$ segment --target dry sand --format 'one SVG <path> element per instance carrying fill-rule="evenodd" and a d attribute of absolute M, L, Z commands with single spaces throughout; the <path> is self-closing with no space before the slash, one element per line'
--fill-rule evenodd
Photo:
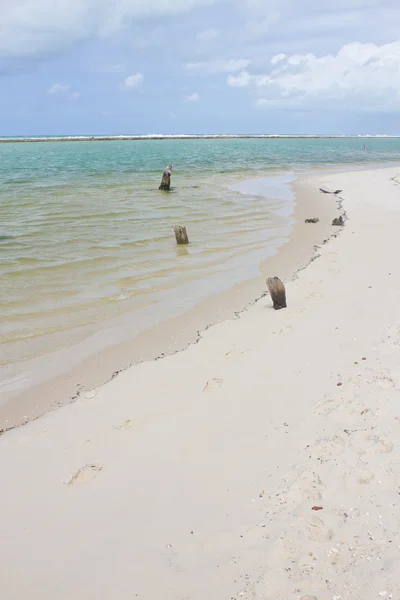
<path fill-rule="evenodd" d="M 398 266 L 400 218 L 399 168 L 312 176 L 301 184 L 310 194 L 321 185 L 341 189 L 348 220 L 338 236 L 320 248 L 320 256 L 287 285 L 288 309 L 274 312 L 267 296 L 236 318 L 205 330 L 198 344 L 165 359 L 136 365 L 74 403 L 0 437 L 0 458 L 3 487 L 0 499 L 0 591 L 3 600 L 107 600 L 112 599 L 215 600 L 245 599 L 364 600 L 400 597 L 400 527 L 397 513 L 400 467 L 400 274 Z"/>

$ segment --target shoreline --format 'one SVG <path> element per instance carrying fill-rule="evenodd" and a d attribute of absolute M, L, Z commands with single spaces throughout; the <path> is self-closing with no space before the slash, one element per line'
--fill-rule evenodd
<path fill-rule="evenodd" d="M 112 345 L 98 352 L 93 351 L 80 362 L 66 366 L 54 377 L 26 387 L 23 391 L 9 394 L 7 401 L 0 406 L 0 433 L 36 419 L 46 413 L 72 402 L 105 384 L 121 372 L 141 362 L 157 360 L 183 350 L 200 339 L 202 332 L 222 321 L 229 319 L 256 303 L 266 292 L 265 278 L 275 272 L 285 281 L 290 280 L 312 260 L 316 247 L 337 229 L 331 227 L 331 221 L 337 214 L 337 197 L 319 194 L 310 199 L 302 198 L 301 175 L 288 185 L 294 194 L 293 226 L 288 240 L 279 248 L 276 254 L 261 261 L 259 266 L 260 276 L 242 281 L 225 291 L 213 294 L 186 313 L 168 319 L 126 341 Z M 58 371 L 72 353 L 74 346 L 32 359 L 30 368 L 15 378 L 30 376 L 25 374 L 43 368 L 47 371 L 53 367 Z M 264 195 L 264 189 L 268 190 L 268 177 L 244 181 L 233 186 L 243 188 L 244 195 Z M 304 225 L 304 219 L 318 214 L 322 221 L 315 225 Z"/>
<path fill-rule="evenodd" d="M 398 265 L 400 214 L 400 166 L 395 168 L 308 176 L 302 179 L 303 192 L 312 197 L 317 186 L 340 189 L 347 222 L 337 235 L 318 248 L 318 257 L 286 284 L 288 308 L 274 312 L 269 298 L 262 299 L 236 317 L 203 331 L 199 342 L 162 360 L 140 363 L 127 370 L 89 396 L 0 437 L 0 464 L 8 492 L 0 497 L 0 529 L 6 542 L 0 549 L 0 587 L 7 598 L 105 600 L 113 596 L 143 600 L 162 599 L 303 600 L 353 598 L 359 600 L 400 597 L 398 542 L 398 480 L 400 476 L 400 404 L 400 273 Z M 388 239 L 395 247 L 387 251 Z"/>

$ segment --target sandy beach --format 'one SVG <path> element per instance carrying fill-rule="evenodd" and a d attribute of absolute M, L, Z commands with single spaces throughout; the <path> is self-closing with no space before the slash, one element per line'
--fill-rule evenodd
<path fill-rule="evenodd" d="M 273 271 L 278 272 L 284 281 L 290 280 L 296 271 L 308 263 L 314 252 L 314 246 L 327 238 L 332 232 L 331 221 L 337 214 L 338 202 L 334 196 L 303 192 L 301 180 L 285 176 L 276 177 L 267 176 L 241 180 L 232 187 L 234 191 L 242 196 L 244 210 L 249 197 L 270 199 L 286 211 L 293 204 L 293 214 L 289 217 L 293 224 L 291 234 L 282 240 L 280 247 L 271 254 L 271 249 L 267 248 L 260 254 L 264 259 L 261 263 L 248 261 L 247 267 L 239 269 L 236 276 L 239 282 L 218 293 L 218 284 L 214 281 L 214 293 L 203 276 L 199 281 L 205 297 L 194 304 L 188 291 L 180 298 L 175 298 L 175 303 L 188 307 L 167 319 L 168 309 L 150 303 L 147 313 L 132 310 L 119 318 L 104 321 L 103 328 L 86 336 L 78 343 L 74 343 L 28 360 L 20 360 L 15 363 L 17 369 L 10 377 L 6 367 L 0 380 L 0 432 L 34 419 L 49 411 L 74 401 L 87 391 L 105 384 L 116 374 L 139 362 L 148 361 L 180 351 L 198 340 L 203 330 L 217 323 L 234 317 L 236 313 L 251 305 L 265 293 L 265 279 Z M 305 219 L 318 214 L 320 221 L 317 226 L 304 225 Z M 268 245 L 268 238 L 257 232 L 253 232 L 262 247 L 262 239 Z M 159 321 L 151 326 L 149 313 L 155 313 Z M 194 231 L 190 249 L 199 244 Z M 261 217 L 262 209 L 258 208 Z"/>
<path fill-rule="evenodd" d="M 0 591 L 3 600 L 101 600 L 118 599 L 167 600 L 287 600 L 367 600 L 400 598 L 400 551 L 398 505 L 400 410 L 400 273 L 398 268 L 400 213 L 400 168 L 306 175 L 296 185 L 296 193 L 322 207 L 335 200 L 318 192 L 320 186 L 338 189 L 347 220 L 343 229 L 320 223 L 335 236 L 319 246 L 308 265 L 284 253 L 286 265 L 299 270 L 295 278 L 286 282 L 288 309 L 274 312 L 267 294 L 235 316 L 201 332 L 196 344 L 160 360 L 145 361 L 124 371 L 103 386 L 86 392 L 76 401 L 0 436 L 0 461 L 4 484 L 0 500 Z M 317 225 L 309 225 L 310 236 L 317 235 Z M 284 277 L 284 262 L 281 271 L 267 273 Z"/>

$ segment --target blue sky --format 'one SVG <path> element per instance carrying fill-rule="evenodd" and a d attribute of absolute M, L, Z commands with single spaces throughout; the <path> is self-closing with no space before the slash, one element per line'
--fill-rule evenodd
<path fill-rule="evenodd" d="M 227 0 L 0 0 L 0 135 L 117 134 L 176 133 L 400 133 L 400 0 Z"/>

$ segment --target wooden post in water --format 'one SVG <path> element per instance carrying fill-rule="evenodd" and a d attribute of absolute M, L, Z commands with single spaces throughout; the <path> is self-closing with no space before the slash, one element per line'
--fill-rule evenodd
<path fill-rule="evenodd" d="M 270 295 L 273 302 L 273 307 L 276 311 L 282 308 L 286 308 L 287 304 L 286 303 L 286 297 L 285 286 L 279 278 L 275 276 L 276 277 L 271 277 L 267 279 L 267 284 Z"/>
<path fill-rule="evenodd" d="M 159 190 L 164 190 L 168 191 L 170 190 L 171 180 L 172 170 L 172 166 L 170 163 L 167 168 L 164 170 L 161 183 L 159 187 Z"/>
<path fill-rule="evenodd" d="M 174 226 L 173 228 L 174 230 L 177 244 L 188 244 L 189 242 L 188 236 L 187 234 L 186 227 L 182 226 Z"/>

